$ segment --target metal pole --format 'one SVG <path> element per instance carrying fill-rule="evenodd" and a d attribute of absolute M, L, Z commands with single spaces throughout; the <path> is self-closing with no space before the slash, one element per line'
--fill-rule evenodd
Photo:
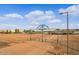
<path fill-rule="evenodd" d="M 59 34 L 57 34 L 57 45 L 58 47 L 59 39 Z"/>
<path fill-rule="evenodd" d="M 67 56 L 69 53 L 68 49 L 69 45 L 69 16 L 67 11 Z"/>
<path fill-rule="evenodd" d="M 32 34 L 30 29 L 30 40 L 32 40 L 31 37 Z"/>
<path fill-rule="evenodd" d="M 68 49 L 69 45 L 69 12 L 64 12 L 59 14 L 67 14 L 67 56 L 69 53 Z"/>
<path fill-rule="evenodd" d="M 42 23 L 42 43 L 43 41 L 43 34 L 44 28 L 43 30 L 44 26 Z"/>
<path fill-rule="evenodd" d="M 43 28 L 42 30 L 42 43 L 43 41 Z"/>

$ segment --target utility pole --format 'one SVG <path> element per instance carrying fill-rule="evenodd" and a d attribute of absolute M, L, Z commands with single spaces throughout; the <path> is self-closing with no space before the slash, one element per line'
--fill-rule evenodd
<path fill-rule="evenodd" d="M 69 45 L 69 12 L 63 12 L 59 14 L 66 14 L 67 16 L 67 56 L 69 53 L 68 49 Z"/>
<path fill-rule="evenodd" d="M 67 11 L 67 55 L 70 53 L 68 53 L 69 41 L 69 15 Z"/>

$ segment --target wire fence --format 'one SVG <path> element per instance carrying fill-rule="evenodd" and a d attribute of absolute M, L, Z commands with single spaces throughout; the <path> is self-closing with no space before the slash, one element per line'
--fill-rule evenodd
<path fill-rule="evenodd" d="M 38 33 L 38 34 L 31 34 L 30 38 L 31 37 L 31 40 L 29 39 L 30 41 L 39 41 L 39 42 L 46 42 L 46 43 L 49 43 L 54 46 L 55 45 L 55 46 L 57 45 L 61 47 L 62 46 L 65 47 L 64 49 L 66 50 L 66 52 L 68 51 L 66 49 L 67 48 L 67 36 L 66 35 L 59 35 L 59 34 L 57 35 L 56 34 L 53 34 L 53 35 L 52 34 L 43 34 L 43 37 L 42 37 L 42 35 Z M 75 55 L 78 55 L 79 54 L 79 42 L 75 40 L 78 40 L 79 35 L 78 34 L 74 34 L 74 35 L 69 35 L 69 46 L 68 49 L 69 49 L 69 52 L 68 52 L 69 54 L 75 54 Z M 60 54 L 62 54 L 62 52 Z M 35 36 L 35 37 L 34 36 Z M 43 38 L 43 39 L 42 39 Z M 65 54 L 66 54 L 66 53 Z"/>
<path fill-rule="evenodd" d="M 15 40 L 11 39 L 13 41 L 7 40 L 7 39 L 6 37 L 7 42 L 8 44 L 8 42 L 11 43 L 17 43 L 21 42 L 32 41 L 41 42 L 48 43 L 52 45 L 54 47 L 58 46 L 61 47 L 62 51 L 64 49 L 66 55 L 67 51 L 66 49 L 67 47 L 67 36 L 62 34 L 63 35 L 59 34 L 50 34 L 46 32 L 44 32 L 42 37 L 42 34 L 40 33 L 33 33 L 25 34 L 24 33 L 25 37 L 23 35 L 24 39 L 22 38 L 23 39 L 19 39 L 18 36 L 16 40 L 15 38 L 14 36 L 14 38 Z M 74 54 L 72 55 L 76 54 L 74 55 L 79 55 L 79 34 L 70 34 L 69 37 L 69 48 L 68 46 L 69 51 L 67 52 L 70 54 Z M 63 52 L 58 53 L 51 51 L 53 52 L 48 51 L 53 54 L 53 53 L 56 54 L 54 53 L 59 54 L 63 54 Z M 6 43 L 6 42 L 2 42 L 1 44 L 2 46 L 2 43 Z M 10 33 L 9 35 L 11 35 Z M 0 41 L 1 42 L 1 38 Z M 3 38 L 2 40 L 4 40 Z M 3 35 L 4 35 L 4 34 L 3 33 Z M 6 33 L 6 35 L 7 35 L 7 34 Z M 17 34 L 16 35 L 17 37 Z M 26 38 L 26 36 L 27 36 L 27 37 Z M 43 41 L 42 39 L 43 38 Z M 5 45 L 3 45 L 3 46 L 4 46 Z M 6 45 L 6 47 L 7 47 L 7 46 Z M 58 50 L 57 49 L 57 51 L 58 51 Z"/>

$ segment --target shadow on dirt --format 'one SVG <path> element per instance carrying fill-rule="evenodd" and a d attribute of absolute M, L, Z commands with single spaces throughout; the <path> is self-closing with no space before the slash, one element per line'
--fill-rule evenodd
<path fill-rule="evenodd" d="M 11 45 L 8 45 L 11 43 L 7 42 L 0 41 L 0 48 L 3 48 Z"/>

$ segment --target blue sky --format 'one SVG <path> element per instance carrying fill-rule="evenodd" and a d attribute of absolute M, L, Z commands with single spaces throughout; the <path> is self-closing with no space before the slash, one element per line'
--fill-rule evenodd
<path fill-rule="evenodd" d="M 47 25 L 51 28 L 66 28 L 66 15 L 60 15 L 59 12 L 63 12 L 67 11 L 70 12 L 69 16 L 69 27 L 72 28 L 79 28 L 79 19 L 78 21 L 79 15 L 78 17 L 79 13 L 79 10 L 78 12 L 79 8 L 79 5 L 69 4 L 0 4 L 0 29 L 13 29 L 17 28 L 22 29 L 35 29 L 38 25 L 42 24 L 46 24 Z M 72 10 L 74 12 L 71 13 Z"/>

